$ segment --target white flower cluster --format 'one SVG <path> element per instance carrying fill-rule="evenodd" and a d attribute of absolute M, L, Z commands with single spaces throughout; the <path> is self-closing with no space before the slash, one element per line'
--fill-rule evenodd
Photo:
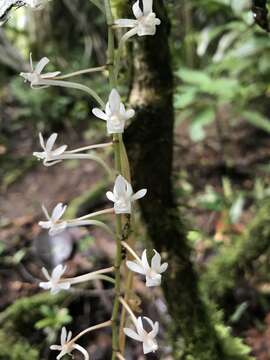
<path fill-rule="evenodd" d="M 34 67 L 31 54 L 29 72 L 24 72 L 20 74 L 25 81 L 30 83 L 31 88 L 45 88 L 49 86 L 60 86 L 78 89 L 85 91 L 96 99 L 100 106 L 92 109 L 92 113 L 98 118 L 106 122 L 107 134 L 122 140 L 121 135 L 125 130 L 126 122 L 135 116 L 135 110 L 126 108 L 117 89 L 113 88 L 110 93 L 106 105 L 93 90 L 81 84 L 61 80 L 75 74 L 73 73 L 61 77 L 59 71 L 51 72 L 43 72 L 49 62 L 49 58 L 43 57 Z M 141 189 L 135 193 L 131 185 L 121 173 L 115 179 L 113 190 L 106 193 L 107 198 L 113 202 L 113 208 L 103 210 L 74 219 L 63 219 L 68 206 L 59 203 L 55 206 L 50 216 L 46 208 L 42 205 L 46 220 L 38 222 L 42 228 L 48 230 L 51 237 L 70 227 L 94 225 L 101 226 L 107 230 L 111 231 L 106 224 L 93 218 L 102 214 L 113 213 L 117 216 L 134 213 L 133 202 L 146 196 L 147 190 Z M 113 28 L 131 28 L 120 40 L 120 44 L 135 35 L 141 36 L 154 35 L 157 27 L 161 22 L 153 11 L 153 0 L 142 0 L 142 9 L 139 0 L 132 7 L 135 19 L 118 19 L 114 21 Z M 42 150 L 32 154 L 46 166 L 51 166 L 59 163 L 67 159 L 93 159 L 92 155 L 86 152 L 95 148 L 110 146 L 114 143 L 92 145 L 69 151 L 67 145 L 55 146 L 58 134 L 52 133 L 46 141 L 40 132 L 39 140 Z M 116 283 L 116 279 L 103 275 L 109 272 L 116 271 L 116 267 L 101 270 L 71 278 L 63 278 L 67 266 L 59 265 L 52 270 L 51 276 L 46 269 L 42 269 L 46 281 L 40 282 L 39 286 L 46 290 L 50 290 L 53 295 L 62 290 L 69 290 L 72 284 L 95 279 L 101 279 Z M 129 270 L 145 276 L 147 287 L 160 286 L 162 274 L 166 271 L 168 263 L 161 263 L 161 255 L 155 250 L 150 264 L 147 258 L 147 250 L 143 251 L 140 259 L 133 249 L 126 243 L 121 243 L 135 257 L 134 261 L 127 260 L 126 264 Z M 156 338 L 159 328 L 159 323 L 153 321 L 147 317 L 136 317 L 130 308 L 128 308 L 136 330 L 129 328 L 124 329 L 125 334 L 131 338 L 142 343 L 144 355 L 159 349 Z M 77 339 L 87 332 L 107 326 L 111 326 L 112 320 L 87 329 L 72 339 L 72 333 L 67 331 L 65 327 L 62 328 L 60 345 L 52 345 L 50 349 L 59 351 L 58 360 L 66 355 L 70 355 L 73 350 L 77 350 L 88 360 L 89 356 L 86 350 L 76 343 Z M 11 6 L 25 5 L 35 8 L 42 4 L 44 0 L 24 0 L 20 1 L 10 0 L 3 0 Z M 144 322 L 150 327 L 150 331 L 145 331 Z M 114 76 L 117 77 L 117 62 L 116 60 Z M 128 306 L 123 299 L 123 306 Z M 2 9 L 0 4 L 0 15 Z"/>

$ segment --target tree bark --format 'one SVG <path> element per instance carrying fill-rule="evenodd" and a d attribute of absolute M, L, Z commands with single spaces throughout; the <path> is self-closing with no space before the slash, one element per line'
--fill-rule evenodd
<path fill-rule="evenodd" d="M 136 110 L 136 118 L 125 132 L 125 141 L 131 165 L 132 176 L 135 189 L 139 189 L 144 187 L 148 189 L 147 197 L 140 202 L 143 217 L 151 240 L 155 248 L 166 253 L 169 266 L 163 282 L 163 287 L 172 321 L 172 336 L 175 347 L 175 359 L 217 360 L 226 359 L 247 359 L 248 357 L 235 357 L 231 354 L 227 357 L 225 353 L 208 308 L 202 299 L 198 284 L 198 277 L 191 261 L 191 249 L 187 239 L 185 225 L 175 203 L 172 182 L 173 142 L 174 117 L 173 106 L 173 77 L 168 39 L 170 26 L 163 0 L 157 0 L 155 11 L 162 22 L 155 36 L 151 36 L 140 38 L 135 42 L 133 55 L 134 65 L 133 82 L 130 97 L 131 107 Z"/>

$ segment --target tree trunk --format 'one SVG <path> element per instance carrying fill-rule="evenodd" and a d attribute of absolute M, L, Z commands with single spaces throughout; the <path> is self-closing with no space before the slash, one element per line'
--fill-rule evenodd
<path fill-rule="evenodd" d="M 140 38 L 134 44 L 134 74 L 130 100 L 131 105 L 136 111 L 136 118 L 129 127 L 125 135 L 125 141 L 131 164 L 132 177 L 135 189 L 144 187 L 148 189 L 147 197 L 140 202 L 143 218 L 147 227 L 149 236 L 155 248 L 166 253 L 169 266 L 163 284 L 164 291 L 172 321 L 172 335 L 174 344 L 180 345 L 175 353 L 175 359 L 217 360 L 226 359 L 244 359 L 249 357 L 226 356 L 220 339 L 217 334 L 207 306 L 202 299 L 198 284 L 198 277 L 191 262 L 191 249 L 187 240 L 185 227 L 174 200 L 172 180 L 173 136 L 174 123 L 173 100 L 173 78 L 168 40 L 169 30 L 169 25 L 165 7 L 162 0 L 157 0 L 155 11 L 162 22 L 156 35 Z"/>

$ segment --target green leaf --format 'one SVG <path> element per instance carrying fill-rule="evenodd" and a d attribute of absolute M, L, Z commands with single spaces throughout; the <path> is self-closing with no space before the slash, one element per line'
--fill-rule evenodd
<path fill-rule="evenodd" d="M 242 112 L 243 117 L 251 124 L 269 133 L 270 133 L 270 121 L 263 115 L 257 112 L 253 111 L 246 111 Z"/>
<path fill-rule="evenodd" d="M 240 89 L 239 85 L 237 81 L 238 80 L 227 78 L 219 78 L 217 79 L 213 79 L 210 83 L 206 84 L 205 82 L 201 88 L 201 90 L 213 96 L 219 97 L 220 99 L 225 101 L 226 100 L 233 99 L 237 94 Z"/>
<path fill-rule="evenodd" d="M 193 103 L 196 98 L 196 89 L 192 88 L 189 88 L 188 90 L 180 94 L 176 94 L 174 100 L 174 107 L 177 109 L 183 109 L 189 106 Z"/>
<path fill-rule="evenodd" d="M 206 71 L 193 70 L 186 68 L 182 68 L 176 72 L 176 75 L 183 81 L 190 84 L 198 85 L 202 86 L 202 85 L 206 86 L 207 84 L 211 83 L 211 78 L 204 72 Z"/>
<path fill-rule="evenodd" d="M 204 127 L 214 121 L 215 117 L 215 111 L 211 108 L 202 111 L 198 114 L 197 114 L 193 120 L 191 125 L 190 126 L 189 131 L 191 139 L 195 142 L 203 140 L 205 137 L 205 132 Z"/>

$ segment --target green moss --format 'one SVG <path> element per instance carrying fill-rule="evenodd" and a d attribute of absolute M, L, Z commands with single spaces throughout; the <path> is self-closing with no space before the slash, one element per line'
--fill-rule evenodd
<path fill-rule="evenodd" d="M 15 334 L 15 336 L 9 332 L 7 334 L 6 330 L 0 330 L 0 360 L 40 360 L 39 354 L 39 350 L 37 349 L 24 339 Z"/>
<path fill-rule="evenodd" d="M 64 295 L 53 296 L 48 293 L 42 293 L 31 297 L 19 299 L 0 314 L 0 324 L 1 328 L 0 333 L 0 360 L 40 360 L 39 352 L 42 347 L 42 341 L 39 341 L 42 335 L 40 332 L 40 337 L 35 327 L 35 323 L 42 318 L 41 308 L 44 304 L 52 306 L 63 302 Z M 32 341 L 34 337 L 35 341 Z"/>
<path fill-rule="evenodd" d="M 270 225 L 269 221 L 270 209 L 270 203 L 268 199 L 262 206 L 242 237 L 236 238 L 231 245 L 223 248 L 217 256 L 216 255 L 209 264 L 206 272 L 202 278 L 202 289 L 211 299 L 215 299 L 218 303 L 222 303 L 222 299 L 237 285 L 237 280 L 242 279 L 252 266 L 254 261 L 269 248 L 270 242 Z"/>

